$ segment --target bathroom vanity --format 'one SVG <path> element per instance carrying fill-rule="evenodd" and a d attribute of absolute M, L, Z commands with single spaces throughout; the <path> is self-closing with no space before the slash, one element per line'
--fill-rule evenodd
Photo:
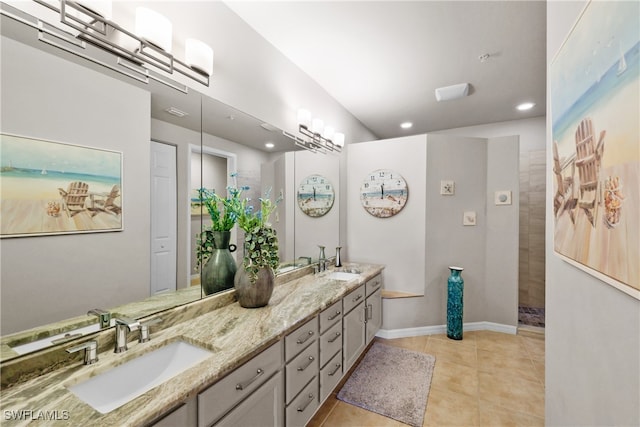
<path fill-rule="evenodd" d="M 380 327 L 381 311 L 382 265 L 348 264 L 349 268 L 358 267 L 359 275 L 335 275 L 332 270 L 319 274 L 308 274 L 277 286 L 268 306 L 260 309 L 243 309 L 235 302 L 152 333 L 152 340 L 143 344 L 131 338 L 128 351 L 116 354 L 111 350 L 101 351 L 95 365 L 83 365 L 79 355 L 76 362 L 3 390 L 1 394 L 3 421 L 7 425 L 23 425 L 36 418 L 44 425 L 56 419 L 56 425 L 134 425 L 227 426 L 248 425 L 301 426 L 306 424 L 362 353 Z M 88 404 L 68 388 L 153 352 L 179 341 L 209 351 L 210 356 L 105 414 Z M 29 414 L 30 419 L 13 420 L 14 414 Z"/>

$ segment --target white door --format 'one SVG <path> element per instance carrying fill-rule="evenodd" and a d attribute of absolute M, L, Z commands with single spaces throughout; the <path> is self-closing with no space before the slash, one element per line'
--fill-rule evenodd
<path fill-rule="evenodd" d="M 177 209 L 176 147 L 151 141 L 151 295 L 176 289 L 176 268 Z"/>

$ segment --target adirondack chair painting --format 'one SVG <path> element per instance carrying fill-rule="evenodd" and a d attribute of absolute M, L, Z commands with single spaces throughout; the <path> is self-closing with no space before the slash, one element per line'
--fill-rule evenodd
<path fill-rule="evenodd" d="M 602 195 L 600 175 L 601 163 L 604 150 L 604 139 L 606 131 L 601 131 L 596 144 L 596 137 L 593 124 L 591 118 L 586 118 L 581 121 L 575 134 L 576 152 L 576 158 L 575 165 L 578 170 L 579 180 L 579 193 L 578 206 L 586 213 L 591 225 L 595 227 L 598 215 L 598 206 L 602 204 Z"/>
<path fill-rule="evenodd" d="M 89 187 L 87 183 L 77 181 L 70 183 L 67 190 L 60 188 L 58 188 L 63 204 L 63 209 L 66 211 L 69 218 L 73 217 L 76 214 L 85 210 L 85 204 L 86 200 L 89 195 L 88 191 Z"/>
<path fill-rule="evenodd" d="M 115 202 L 118 197 L 120 197 L 120 188 L 118 185 L 114 185 L 109 193 L 103 194 L 90 194 L 90 202 L 91 206 L 90 209 L 92 212 L 92 216 L 96 215 L 100 212 L 105 212 L 117 215 L 121 213 L 121 207 L 115 204 Z"/>
<path fill-rule="evenodd" d="M 554 160 L 553 170 L 556 181 L 556 192 L 553 199 L 554 207 L 554 216 L 558 217 L 567 211 L 571 219 L 571 222 L 575 224 L 575 208 L 577 205 L 577 198 L 575 190 L 575 155 L 570 156 L 561 161 L 558 152 L 558 144 L 555 140 L 553 143 L 553 162 Z"/>

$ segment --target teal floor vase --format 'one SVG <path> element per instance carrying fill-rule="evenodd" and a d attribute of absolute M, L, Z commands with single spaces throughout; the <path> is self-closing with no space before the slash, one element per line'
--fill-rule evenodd
<path fill-rule="evenodd" d="M 464 282 L 461 275 L 463 268 L 454 266 L 450 266 L 450 275 L 448 279 L 447 321 L 447 337 L 456 340 L 462 340 L 463 336 L 463 300 Z"/>

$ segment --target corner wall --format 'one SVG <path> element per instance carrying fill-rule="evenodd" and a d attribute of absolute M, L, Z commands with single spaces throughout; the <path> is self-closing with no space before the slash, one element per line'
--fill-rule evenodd
<path fill-rule="evenodd" d="M 640 302 L 607 284 L 559 259 L 553 252 L 553 232 L 552 195 L 551 118 L 547 117 L 547 157 L 546 284 L 546 351 L 545 424 L 551 426 L 614 425 L 635 426 L 640 425 L 640 315 Z M 550 1 L 547 7 L 547 61 L 549 65 L 588 2 L 580 1 L 572 2 Z"/>
<path fill-rule="evenodd" d="M 450 264 L 465 267 L 464 319 L 465 323 L 490 321 L 514 327 L 517 323 L 517 276 L 518 214 L 517 201 L 518 165 L 518 137 L 488 139 L 429 134 L 352 145 L 348 146 L 347 259 L 384 264 L 384 289 L 413 293 L 422 296 L 383 300 L 383 329 L 391 333 L 403 329 L 439 326 L 446 323 L 447 280 Z M 409 186 L 409 199 L 404 209 L 394 217 L 384 219 L 372 217 L 360 207 L 359 193 L 362 180 L 370 171 L 385 168 L 393 169 L 402 174 Z M 512 190 L 514 204 L 507 206 L 493 206 L 494 190 Z M 454 197 L 440 195 L 440 180 L 454 180 L 456 188 Z M 464 211 L 476 211 L 477 226 L 463 226 Z"/>

